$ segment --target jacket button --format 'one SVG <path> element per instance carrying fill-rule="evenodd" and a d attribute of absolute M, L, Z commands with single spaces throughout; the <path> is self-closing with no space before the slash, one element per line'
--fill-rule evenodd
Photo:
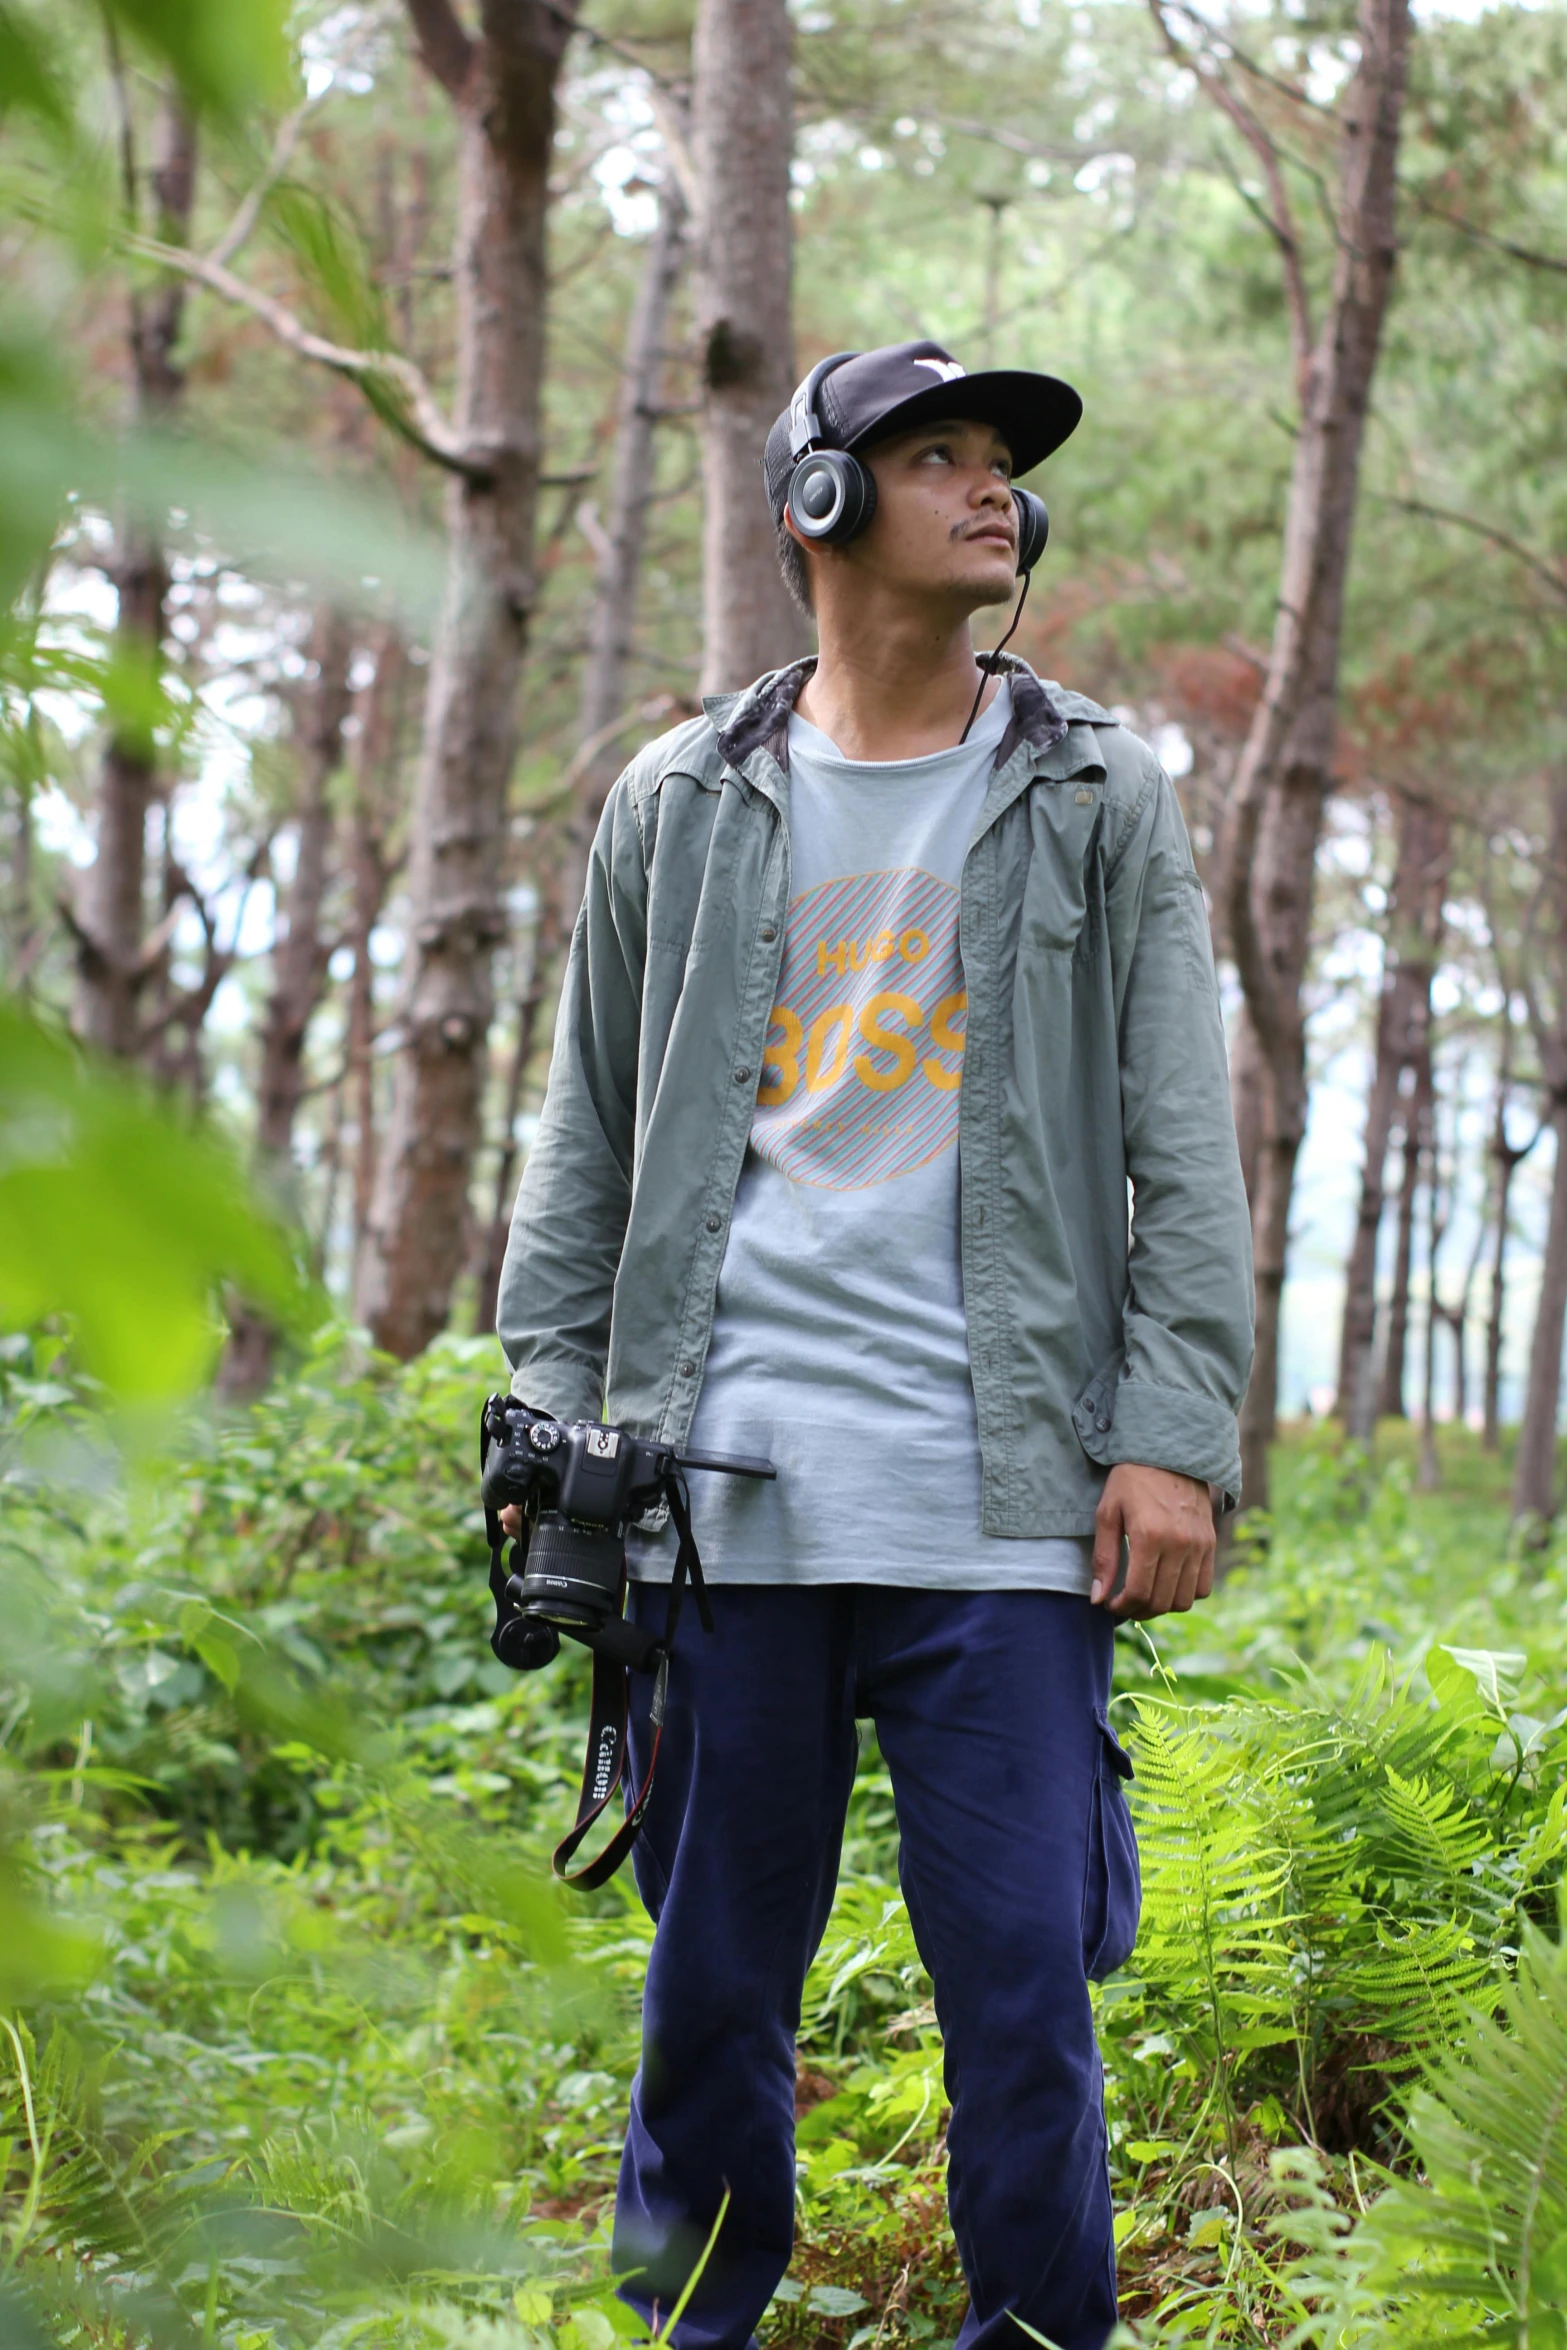
<path fill-rule="evenodd" d="M 738 1084 L 748 1083 L 753 1073 L 748 1066 L 743 1065 L 736 1068 L 734 1072 L 734 1081 Z"/>
<path fill-rule="evenodd" d="M 685 1378 L 689 1378 L 695 1376 L 696 1366 L 694 1361 L 687 1359 L 680 1364 L 680 1375 Z"/>
<path fill-rule="evenodd" d="M 773 943 L 777 936 L 776 927 L 770 923 L 763 925 L 760 934 L 761 940 L 765 943 Z"/>
<path fill-rule="evenodd" d="M 723 1220 L 716 1214 L 710 1214 L 706 1220 L 706 1228 L 709 1233 L 715 1234 L 721 1230 Z"/>
<path fill-rule="evenodd" d="M 1111 1419 L 1106 1416 L 1100 1416 L 1096 1422 L 1097 1429 L 1101 1432 L 1107 1432 L 1111 1426 Z"/>

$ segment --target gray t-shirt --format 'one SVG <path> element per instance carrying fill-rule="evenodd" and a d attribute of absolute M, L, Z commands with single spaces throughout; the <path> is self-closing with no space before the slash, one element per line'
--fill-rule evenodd
<path fill-rule="evenodd" d="M 960 874 L 1011 708 L 1005 683 L 962 747 L 895 763 L 848 762 L 823 732 L 795 715 L 788 730 L 793 894 L 752 1131 L 736 1197 L 690 1450 L 767 1455 L 779 1469 L 775 1485 L 692 1474 L 693 1520 L 706 1574 L 716 1582 L 865 1582 L 968 1589 L 1015 1587 L 1087 1593 L 1092 1544 L 1081 1538 L 996 1539 L 981 1533 L 981 1459 L 967 1347 L 960 1255 L 958 1113 L 966 1008 L 958 932 Z M 667 1579 L 675 1546 L 668 1532 L 632 1539 L 631 1572 L 641 1580 Z"/>

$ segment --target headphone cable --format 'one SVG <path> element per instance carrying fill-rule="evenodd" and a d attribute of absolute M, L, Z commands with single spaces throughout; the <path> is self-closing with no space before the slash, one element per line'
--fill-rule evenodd
<path fill-rule="evenodd" d="M 981 672 L 979 685 L 957 747 L 961 748 L 966 741 L 978 712 L 987 681 L 995 672 L 996 663 L 1018 627 L 1031 578 L 1031 571 L 1023 573 L 1023 582 L 1010 625 L 997 646 L 990 652 L 976 657 Z"/>

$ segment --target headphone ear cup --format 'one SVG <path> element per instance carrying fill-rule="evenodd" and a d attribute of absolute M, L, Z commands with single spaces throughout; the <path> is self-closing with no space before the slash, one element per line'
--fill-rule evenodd
<path fill-rule="evenodd" d="M 815 544 L 841 545 L 866 529 L 876 509 L 875 477 L 850 453 L 826 448 L 808 453 L 797 463 L 788 489 L 787 510 L 801 536 Z"/>
<path fill-rule="evenodd" d="M 1045 550 L 1049 534 L 1049 515 L 1043 500 L 1031 491 L 1014 486 L 1012 493 L 1018 526 L 1018 551 L 1017 570 L 1020 575 L 1029 574 Z"/>

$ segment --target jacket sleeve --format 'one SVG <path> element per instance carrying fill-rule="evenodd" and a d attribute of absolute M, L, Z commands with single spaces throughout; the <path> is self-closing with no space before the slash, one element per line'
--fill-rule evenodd
<path fill-rule="evenodd" d="M 1122 1356 L 1110 1393 L 1094 1398 L 1083 1433 L 1086 1450 L 1105 1465 L 1126 1461 L 1178 1471 L 1223 1489 L 1226 1507 L 1235 1507 L 1241 1490 L 1237 1415 L 1250 1373 L 1254 1337 L 1251 1229 L 1231 1108 L 1225 1044 L 1205 906 L 1175 791 L 1147 752 L 1146 781 L 1107 873 L 1107 907 L 1116 980 L 1122 1120 L 1132 1211 Z"/>
<path fill-rule="evenodd" d="M 497 1330 L 512 1369 L 512 1391 L 563 1418 L 601 1418 L 613 1296 L 630 1207 L 635 1145 L 638 1054 L 646 941 L 647 891 L 642 838 L 628 769 L 611 792 L 594 841 L 562 986 L 545 1101 L 519 1187 L 498 1291 Z"/>

